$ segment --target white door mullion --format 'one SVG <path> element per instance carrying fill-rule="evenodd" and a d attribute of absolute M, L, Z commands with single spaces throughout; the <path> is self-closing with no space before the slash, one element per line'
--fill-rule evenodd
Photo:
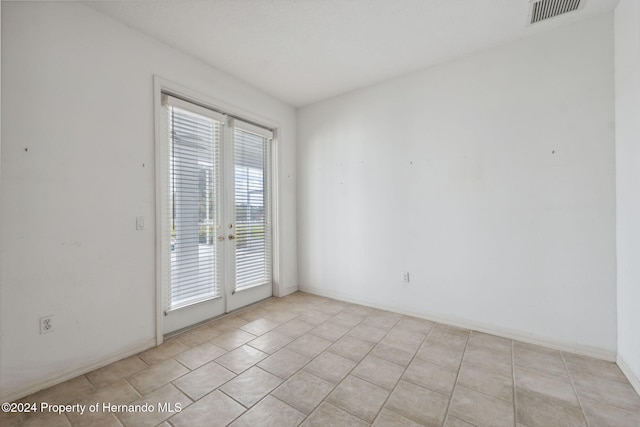
<path fill-rule="evenodd" d="M 234 119 L 228 116 L 227 123 L 227 131 L 224 137 L 224 163 L 225 167 L 223 170 L 225 186 L 224 187 L 224 199 L 223 226 L 226 238 L 225 244 L 224 259 L 226 302 L 227 312 L 230 311 L 229 304 L 230 297 L 235 293 L 235 254 L 236 242 L 235 238 L 236 234 L 235 213 L 235 191 L 234 184 L 235 180 L 234 137 Z"/>

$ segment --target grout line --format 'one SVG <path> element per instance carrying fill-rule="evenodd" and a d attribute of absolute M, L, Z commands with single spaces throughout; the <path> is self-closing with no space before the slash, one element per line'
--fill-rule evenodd
<path fill-rule="evenodd" d="M 449 412 L 451 408 L 452 401 L 455 394 L 456 388 L 457 388 L 464 359 L 465 354 L 467 350 L 468 345 L 471 335 L 472 331 L 469 331 L 462 354 L 456 375 L 456 378 L 454 384 L 447 406 L 445 413 L 445 418 L 444 422 L 445 424 L 449 417 Z M 463 421 L 468 422 L 464 418 Z"/>
<path fill-rule="evenodd" d="M 561 350 L 561 357 L 566 371 L 569 377 L 570 381 L 578 402 L 582 416 L 585 421 L 586 426 L 589 427 L 589 423 L 584 410 L 581 399 L 576 387 L 572 376 L 565 359 L 563 350 L 562 352 Z"/>
<path fill-rule="evenodd" d="M 339 386 L 350 374 L 359 364 L 363 360 L 367 357 L 372 350 L 376 347 L 377 343 L 357 362 L 352 360 L 336 354 L 334 353 L 330 353 L 337 356 L 342 357 L 346 359 L 354 362 L 355 364 L 347 373 L 333 388 L 330 393 L 327 394 L 314 409 L 313 411 L 302 420 L 301 424 L 305 422 L 317 409 Z M 361 324 L 373 314 L 377 310 L 373 310 L 362 319 L 359 323 L 355 325 L 348 331 L 343 335 L 343 337 L 356 327 Z M 335 342 L 329 346 L 321 353 L 314 357 L 294 374 L 292 376 L 296 374 L 302 370 L 308 365 L 313 362 L 316 358 L 329 349 Z M 369 422 L 356 415 L 351 413 L 343 408 L 333 405 L 337 408 L 349 414 L 370 424 Z M 322 322 L 321 324 L 329 321 L 334 315 Z M 337 314 L 343 311 L 349 307 L 346 307 L 341 311 L 335 314 Z M 380 341 L 385 338 L 384 337 L 380 339 Z M 330 401 L 326 403 L 331 404 Z"/>
<path fill-rule="evenodd" d="M 420 350 L 429 336 L 435 328 L 437 323 L 433 322 L 433 323 L 429 331 L 425 336 L 415 352 L 414 352 L 413 356 L 407 365 L 405 366 L 403 371 L 389 393 L 387 397 L 376 414 L 374 418 L 374 422 L 378 417 L 398 385 L 404 376 L 408 368 L 415 359 L 417 354 Z M 418 420 L 415 420 L 403 414 L 398 414 L 404 417 L 421 424 Z M 388 334 L 393 328 L 392 328 L 380 341 L 385 338 Z M 370 350 L 372 351 L 377 345 L 377 344 Z M 398 322 L 396 322 L 395 327 Z M 395 363 L 390 361 L 388 362 Z"/>
<path fill-rule="evenodd" d="M 380 340 L 376 342 L 370 350 L 357 362 L 339 355 L 332 353 L 337 356 L 342 357 L 355 363 L 355 364 L 339 382 L 335 385 L 333 389 L 314 409 L 302 422 L 303 423 L 308 417 L 312 415 L 319 406 L 336 390 L 353 371 L 360 363 L 363 360 L 375 349 L 379 342 L 381 342 L 391 331 L 397 324 L 399 320 L 399 318 L 384 336 Z M 325 402 L 330 404 L 343 411 L 357 418 L 362 420 L 368 424 L 372 424 L 372 423 L 364 419 L 359 416 L 354 414 L 343 408 L 333 404 L 330 402 Z M 373 314 L 378 310 L 373 310 L 362 319 L 359 323 L 355 325 L 348 331 L 343 335 L 343 337 L 356 327 L 361 324 Z M 377 417 L 384 404 L 393 391 L 392 389 L 386 399 L 382 406 L 378 411 L 378 413 L 376 413 L 376 417 L 374 417 L 374 422 Z M 312 359 L 307 365 L 317 358 L 321 353 Z M 330 344 L 323 352 L 328 351 L 331 346 Z M 387 390 L 376 384 L 370 383 L 385 390 Z M 325 322 L 329 321 L 332 318 L 328 318 Z M 339 312 L 332 316 L 332 317 L 336 315 L 341 312 Z M 370 381 L 362 380 L 364 381 L 369 382 Z M 362 379 L 358 377 L 358 379 Z"/>
<path fill-rule="evenodd" d="M 272 395 L 271 393 L 294 376 L 300 372 L 317 357 L 321 354 L 326 351 L 326 349 L 324 350 L 319 354 L 313 357 L 297 352 L 294 350 L 288 349 L 288 350 L 305 357 L 310 357 L 310 358 L 309 362 L 308 362 L 303 365 L 286 379 L 284 379 L 270 372 L 265 370 L 267 372 L 281 379 L 282 379 L 282 383 L 268 393 L 261 399 L 258 402 L 247 409 L 245 411 L 232 421 L 233 422 L 234 421 L 243 415 L 256 405 L 266 398 L 266 397 L 270 395 L 275 398 L 278 399 L 276 398 L 278 397 Z M 255 364 L 253 366 L 257 367 L 262 370 L 257 364 L 271 356 L 306 334 L 309 333 L 310 330 L 305 332 L 297 337 L 296 337 L 290 342 L 286 344 L 267 357 L 267 358 L 263 359 Z M 340 313 L 345 310 L 348 306 L 341 310 L 336 313 L 337 314 L 330 315 L 330 317 L 316 325 L 311 325 L 313 324 L 308 323 L 310 325 L 314 328 L 329 321 L 332 317 L 339 313 Z M 304 422 L 308 417 L 314 412 L 312 411 L 309 415 L 305 414 L 305 418 L 301 421 Z M 210 392 L 210 393 L 216 390 L 219 390 L 219 388 L 225 384 L 227 383 L 225 382 L 226 383 L 222 384 Z M 237 374 L 231 379 L 226 382 L 228 382 L 232 380 L 243 373 Z M 299 315 L 294 318 L 289 320 L 289 321 L 282 323 L 282 325 L 290 321 L 297 319 Z M 314 408 L 314 411 L 326 398 L 326 396 L 324 400 L 323 398 L 318 405 Z M 296 408 L 295 408 L 291 405 L 285 402 L 282 402 L 293 408 L 297 410 Z M 224 391 L 220 390 L 221 392 L 228 396 Z M 229 397 L 235 401 L 238 401 L 234 399 L 233 398 L 233 397 L 229 396 Z M 238 402 L 240 405 L 244 407 L 244 405 L 239 402 Z M 327 313 L 321 312 L 328 315 L 330 314 L 328 313 Z M 307 323 L 302 320 L 299 320 L 305 323 Z M 302 312 L 299 314 L 303 314 Z M 337 385 L 333 388 L 337 387 Z M 322 379 L 325 381 L 327 380 Z M 302 414 L 302 411 L 298 411 L 301 412 Z"/>

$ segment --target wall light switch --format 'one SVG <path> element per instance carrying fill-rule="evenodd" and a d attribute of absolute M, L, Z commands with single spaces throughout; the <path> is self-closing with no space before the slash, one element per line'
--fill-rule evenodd
<path fill-rule="evenodd" d="M 145 224 L 144 217 L 140 216 L 141 217 L 136 217 L 136 230 L 144 230 Z"/>

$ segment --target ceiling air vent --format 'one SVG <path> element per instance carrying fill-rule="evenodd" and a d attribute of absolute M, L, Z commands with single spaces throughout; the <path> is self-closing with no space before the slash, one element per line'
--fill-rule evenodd
<path fill-rule="evenodd" d="M 531 6 L 531 16 L 530 23 L 532 24 L 564 14 L 579 9 L 581 5 L 586 0 L 533 0 Z"/>

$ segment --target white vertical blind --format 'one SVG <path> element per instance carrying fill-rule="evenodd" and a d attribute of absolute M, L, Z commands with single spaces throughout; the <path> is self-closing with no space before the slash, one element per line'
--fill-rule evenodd
<path fill-rule="evenodd" d="M 235 119 L 233 136 L 234 152 L 234 179 L 236 239 L 235 260 L 235 291 L 241 290 L 271 282 L 272 277 L 271 270 L 271 242 L 270 159 L 272 132 Z"/>
<path fill-rule="evenodd" d="M 220 221 L 220 155 L 221 133 L 224 120 L 224 116 L 173 97 L 164 95 L 168 118 L 169 151 L 168 216 L 168 231 L 170 235 L 170 276 L 167 292 L 166 310 L 171 310 L 221 296 L 221 255 L 218 249 L 217 237 Z"/>

